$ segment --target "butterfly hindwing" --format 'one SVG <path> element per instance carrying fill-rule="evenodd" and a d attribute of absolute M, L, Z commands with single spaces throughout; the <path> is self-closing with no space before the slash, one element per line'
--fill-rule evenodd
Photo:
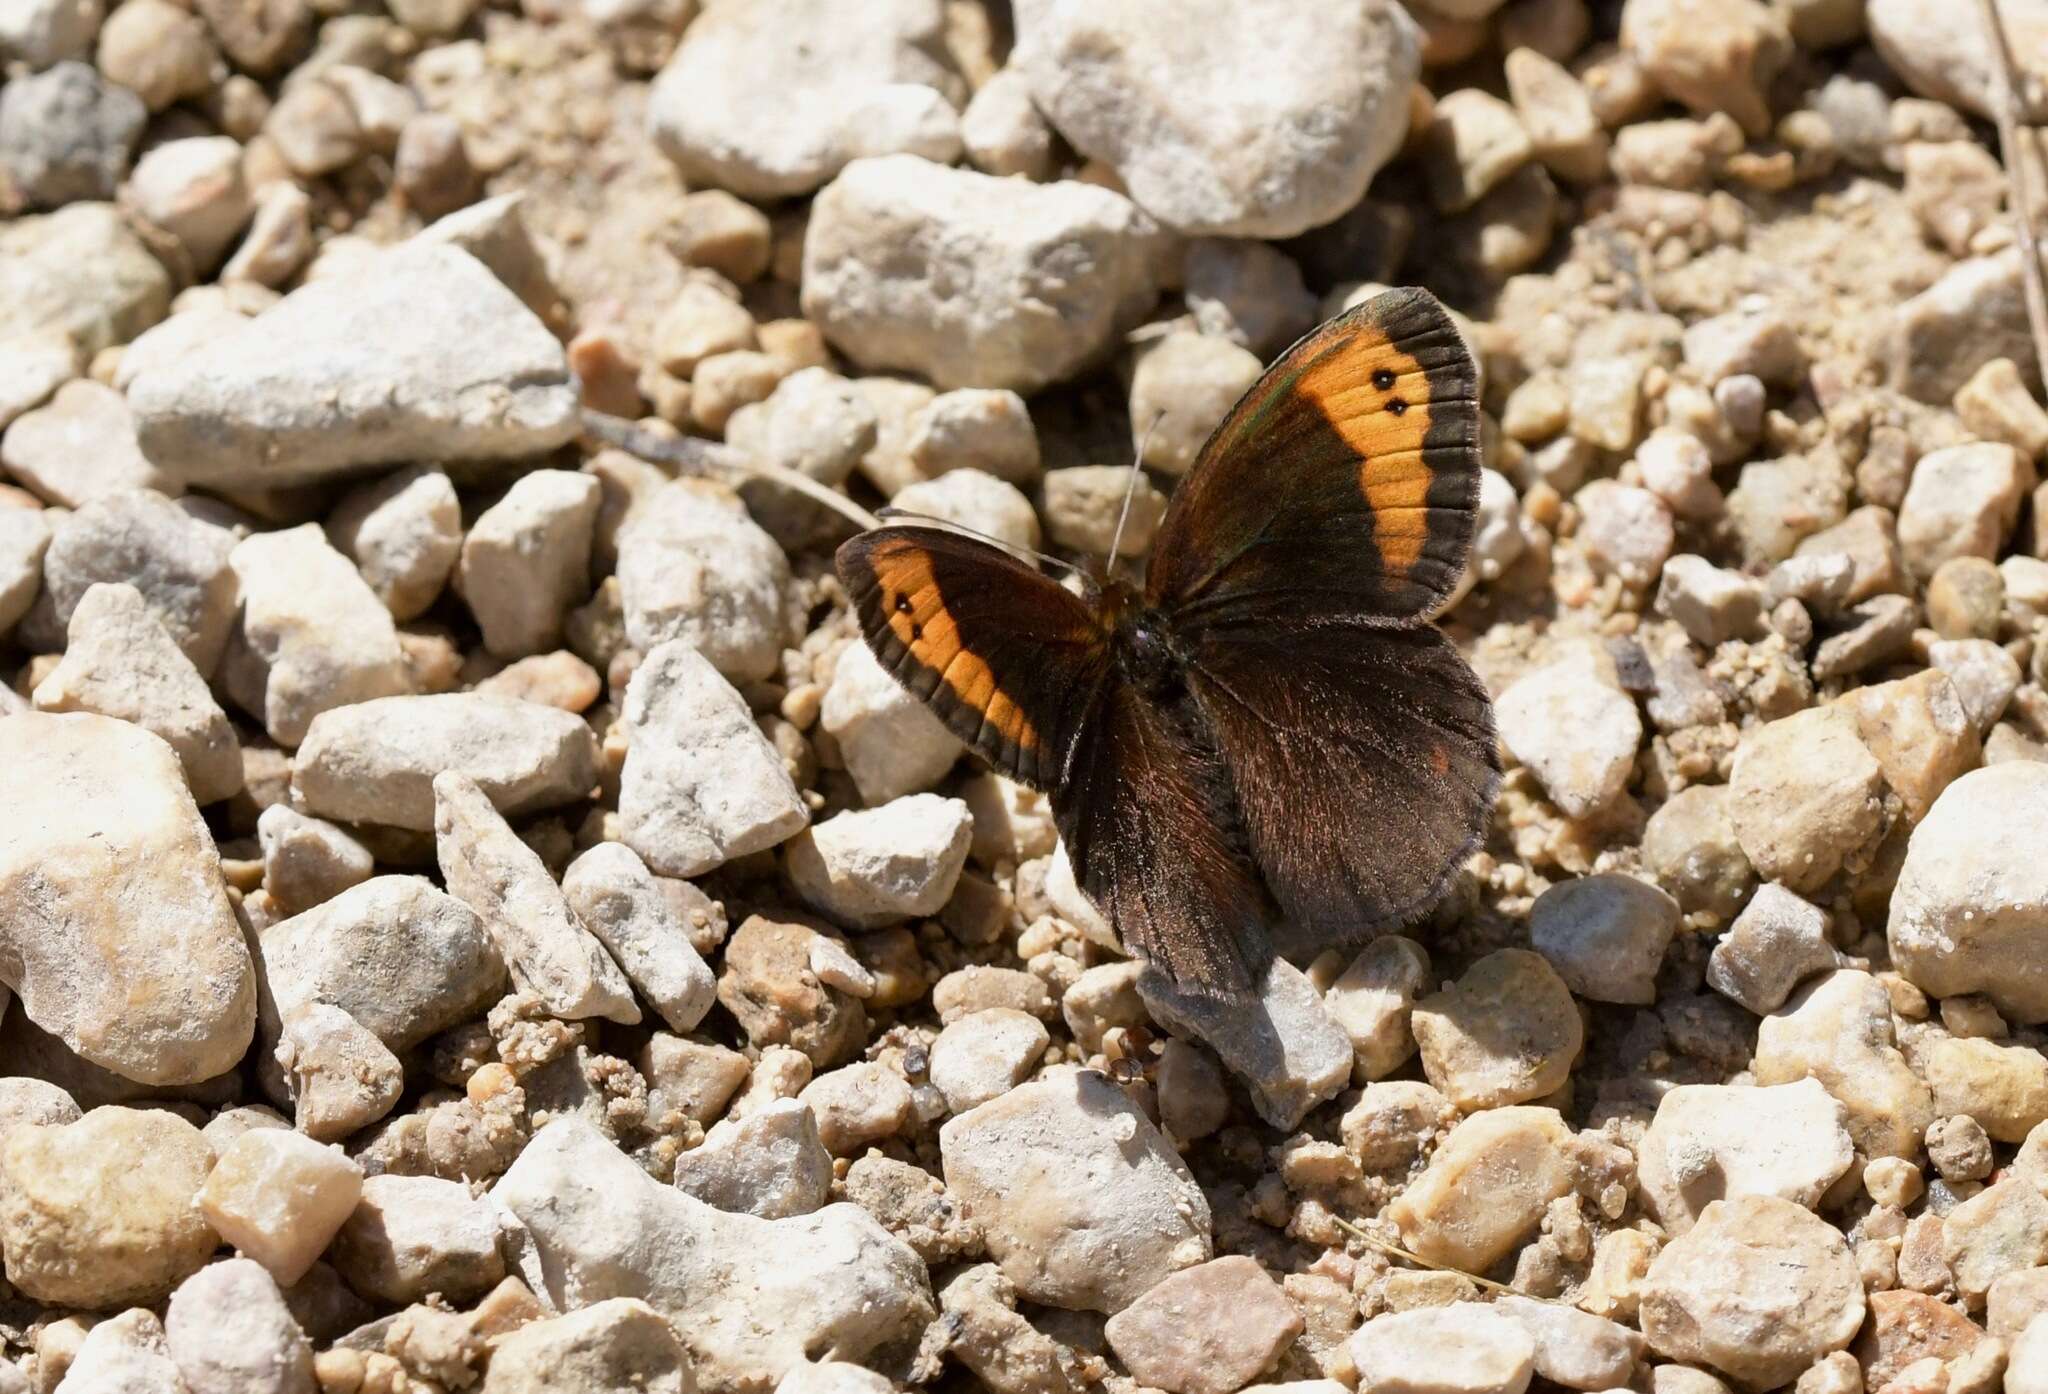
<path fill-rule="evenodd" d="M 1499 775 L 1491 706 L 1483 686 L 1444 636 L 1432 626 L 1402 628 L 1326 625 L 1262 634 L 1210 634 L 1197 643 L 1188 677 L 1226 764 L 1249 847 L 1279 907 L 1275 948 L 1290 955 L 1343 946 L 1410 923 L 1433 905 L 1485 829 Z"/>
<path fill-rule="evenodd" d="M 1090 605 L 994 545 L 937 528 L 894 526 L 858 535 L 840 547 L 835 561 L 870 646 L 886 671 L 927 704 L 955 734 L 1004 772 L 1037 787 L 1050 788 L 1059 780 L 1074 742 L 1088 722 L 1109 669 L 1107 634 Z"/>
<path fill-rule="evenodd" d="M 1322 325 L 1287 350 L 1225 417 L 1176 491 L 1155 541 L 1145 591 L 1151 603 L 1224 619 L 1266 608 L 1301 616 L 1339 616 L 1385 623 L 1421 618 L 1439 607 L 1460 580 L 1476 521 L 1479 480 L 1479 422 L 1475 365 L 1459 331 L 1433 296 L 1413 289 L 1385 292 Z"/>

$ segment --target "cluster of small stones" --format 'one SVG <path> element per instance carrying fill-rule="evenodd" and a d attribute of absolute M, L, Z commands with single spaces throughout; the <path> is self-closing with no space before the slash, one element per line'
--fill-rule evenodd
<path fill-rule="evenodd" d="M 861 0 L 0 0 L 0 1394 L 862 1394 L 929 1382 L 1013 1394 L 1521 1394 L 1531 1386 L 1673 1394 L 2043 1394 L 2048 1384 L 2048 443 L 2005 178 L 1991 147 L 1992 52 L 1962 0 Z M 842 520 L 773 484 L 690 478 L 578 439 L 585 406 L 727 445 L 844 491 L 1078 558 L 1102 557 L 1134 467 L 1133 561 L 1213 422 L 1298 332 L 1387 283 L 1428 283 L 1461 312 L 1484 377 L 1486 471 L 1468 587 L 1444 621 L 1495 692 L 1509 771 L 1488 839 L 1429 923 L 1274 973 L 1259 1003 L 1222 1008 L 1147 977 L 1076 889 L 1043 798 L 980 767 L 860 646 L 829 562 Z M 2022 120 L 2048 124 L 2048 0 L 2002 0 Z"/>

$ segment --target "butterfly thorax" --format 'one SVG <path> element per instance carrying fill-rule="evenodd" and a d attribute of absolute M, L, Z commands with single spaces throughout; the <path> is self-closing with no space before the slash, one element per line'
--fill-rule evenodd
<path fill-rule="evenodd" d="M 1155 699 L 1168 694 L 1182 686 L 1184 661 L 1163 611 L 1144 605 L 1136 592 L 1123 582 L 1111 582 L 1101 600 L 1114 625 L 1116 662 L 1121 672 L 1138 690 Z"/>

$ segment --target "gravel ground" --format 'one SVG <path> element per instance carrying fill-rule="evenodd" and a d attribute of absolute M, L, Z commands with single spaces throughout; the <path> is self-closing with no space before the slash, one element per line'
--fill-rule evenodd
<path fill-rule="evenodd" d="M 2048 439 L 1976 5 L 1950 0 L 244 0 L 0 0 L 0 1394 L 870 1394 L 911 1385 L 1012 1394 L 1522 1394 L 1530 1388 L 1661 1394 L 2045 1394 L 2048 1365 Z M 1443 622 L 1495 693 L 1508 771 L 1488 837 L 1432 919 L 1358 952 L 1276 967 L 1256 1008 L 1190 1004 L 1143 976 L 1075 885 L 1042 797 L 981 769 L 861 646 L 829 561 L 844 521 L 786 487 L 688 477 L 582 438 L 585 406 L 1068 557 L 1102 557 L 1134 465 L 1143 466 L 1122 550 L 1136 559 L 1213 422 L 1295 335 L 1387 284 L 1427 284 L 1459 312 L 1483 369 L 1487 468 L 1469 584 Z M 2002 0 L 2022 120 L 2048 125 L 2048 0 Z"/>

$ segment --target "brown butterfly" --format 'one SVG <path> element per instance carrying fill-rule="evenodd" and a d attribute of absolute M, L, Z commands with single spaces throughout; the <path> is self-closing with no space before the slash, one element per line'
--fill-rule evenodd
<path fill-rule="evenodd" d="M 940 527 L 891 526 L 854 537 L 837 551 L 837 568 L 880 663 L 1000 771 L 1048 792 L 1077 880 L 1133 950 L 1189 989 L 1227 995 L 1256 989 L 1276 952 L 1292 957 L 1353 943 L 1411 922 L 1432 907 L 1482 832 L 1500 772 L 1486 689 L 1430 619 L 1458 584 L 1474 532 L 1481 471 L 1475 365 L 1456 326 L 1426 291 L 1388 291 L 1324 324 L 1291 347 L 1227 414 L 1174 494 L 1154 540 L 1142 590 L 1112 577 L 1076 594 L 999 547 Z"/>

